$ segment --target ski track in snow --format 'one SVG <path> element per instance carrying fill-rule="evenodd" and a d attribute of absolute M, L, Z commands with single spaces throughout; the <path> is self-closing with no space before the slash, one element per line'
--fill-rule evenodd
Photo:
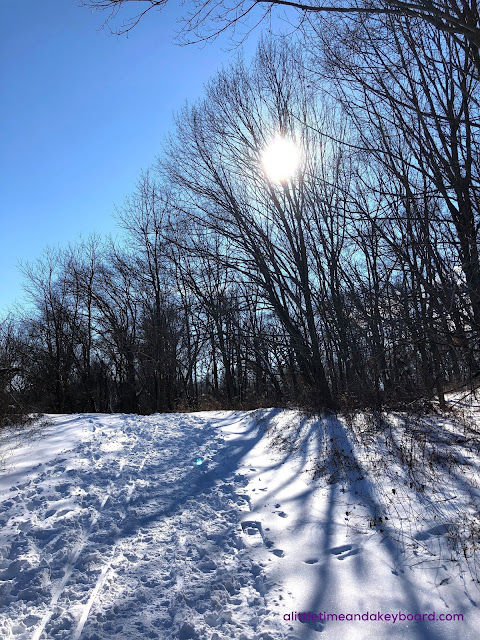
<path fill-rule="evenodd" d="M 314 422 L 292 411 L 261 410 L 254 412 L 219 412 L 146 416 L 112 415 L 55 416 L 45 443 L 61 442 L 71 424 L 70 449 L 37 458 L 45 461 L 21 472 L 11 468 L 12 486 L 3 492 L 0 513 L 0 638 L 7 640 L 300 640 L 368 640 L 372 637 L 421 640 L 474 639 L 479 600 L 460 574 L 447 570 L 427 549 L 447 536 L 452 525 L 420 526 L 411 538 L 416 547 L 410 567 L 404 549 L 392 542 L 393 536 L 364 529 L 359 525 L 379 509 L 378 498 L 355 461 L 346 433 L 338 421 Z M 429 606 L 471 615 L 468 626 L 381 627 L 284 622 L 284 612 L 326 610 L 344 612 L 377 606 L 387 612 L 399 609 L 429 611 Z M 326 482 L 311 483 L 312 463 L 329 430 L 335 445 L 325 467 Z M 275 429 L 264 435 L 276 423 L 280 435 L 294 433 L 300 444 L 293 452 L 275 450 Z M 419 561 L 428 562 L 426 585 L 404 573 Z M 335 477 L 329 466 L 341 454 L 344 462 Z M 301 428 L 309 437 L 301 440 Z"/>

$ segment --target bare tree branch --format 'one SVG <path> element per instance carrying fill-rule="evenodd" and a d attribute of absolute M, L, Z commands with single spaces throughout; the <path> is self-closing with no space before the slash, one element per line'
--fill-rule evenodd
<path fill-rule="evenodd" d="M 476 0 L 454 0 L 450 2 L 443 0 L 419 0 L 410 2 L 401 0 L 385 0 L 379 3 L 349 1 L 336 4 L 325 4 L 321 1 L 305 2 L 298 2 L 294 0 L 239 0 L 231 5 L 224 0 L 193 0 L 190 13 L 185 16 L 182 34 L 194 33 L 198 35 L 200 28 L 205 28 L 205 35 L 199 39 L 207 40 L 215 37 L 229 28 L 233 28 L 240 23 L 257 7 L 267 5 L 268 8 L 261 20 L 275 7 L 285 7 L 294 9 L 302 13 L 327 14 L 395 15 L 423 19 L 440 30 L 462 36 L 474 46 L 480 47 L 480 19 Z M 127 19 L 121 26 L 114 29 L 114 33 L 126 33 L 135 27 L 142 18 L 153 9 L 162 9 L 170 0 L 81 0 L 81 4 L 98 10 L 111 12 L 105 22 L 110 23 L 124 5 L 135 3 L 148 4 L 147 8 Z"/>

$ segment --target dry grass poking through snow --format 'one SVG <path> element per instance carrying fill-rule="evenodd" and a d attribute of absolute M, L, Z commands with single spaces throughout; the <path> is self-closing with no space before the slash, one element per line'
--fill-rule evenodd
<path fill-rule="evenodd" d="M 450 582 L 452 574 L 461 576 L 465 583 L 480 588 L 480 409 L 472 407 L 467 410 L 438 414 L 425 415 L 410 413 L 358 413 L 347 416 L 317 420 L 313 417 L 271 434 L 273 445 L 283 450 L 295 450 L 308 456 L 310 473 L 315 482 L 330 484 L 341 482 L 346 522 L 357 532 L 374 531 L 391 540 L 402 550 L 403 560 L 398 566 L 399 571 L 419 567 L 437 572 L 437 586 Z"/>
<path fill-rule="evenodd" d="M 34 446 L 36 441 L 42 437 L 44 428 L 50 424 L 49 418 L 39 415 L 33 415 L 20 424 L 13 426 L 5 426 L 0 429 L 0 474 L 4 471 L 9 464 L 11 456 L 19 449 L 27 445 Z"/>

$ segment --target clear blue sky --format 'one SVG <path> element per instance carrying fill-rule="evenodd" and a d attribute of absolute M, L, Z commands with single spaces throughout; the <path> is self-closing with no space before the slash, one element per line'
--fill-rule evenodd
<path fill-rule="evenodd" d="M 226 49 L 229 45 L 227 38 L 202 47 L 195 45 L 181 47 L 172 43 L 181 9 L 176 1 L 162 13 L 152 12 L 126 37 L 110 36 L 107 30 L 100 30 L 103 15 L 78 6 L 75 0 L 24 0 L 2 3 L 2 35 L 0 39 L 0 199 L 0 317 L 17 300 L 23 297 L 17 262 L 35 259 L 46 245 L 65 245 L 82 234 L 117 232 L 112 213 L 133 189 L 141 170 L 147 168 L 159 153 L 164 137 L 172 127 L 172 115 L 186 101 L 201 96 L 203 85 L 218 68 L 233 56 Z M 247 39 L 246 56 L 252 53 L 257 37 Z"/>

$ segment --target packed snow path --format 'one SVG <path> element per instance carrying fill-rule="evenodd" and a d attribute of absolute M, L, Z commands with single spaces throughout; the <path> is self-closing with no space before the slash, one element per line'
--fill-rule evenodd
<path fill-rule="evenodd" d="M 347 432 L 335 419 L 322 423 L 289 411 L 263 410 L 255 412 L 218 412 L 149 416 L 111 415 L 54 416 L 42 436 L 17 448 L 8 459 L 0 488 L 2 500 L 0 515 L 0 638 L 24 640 L 138 640 L 151 637 L 163 640 L 279 640 L 397 638 L 436 640 L 477 638 L 479 592 L 466 583 L 464 574 L 452 572 L 438 561 L 417 574 L 393 535 L 389 536 L 353 525 L 352 520 L 370 515 L 378 508 L 376 493 L 353 459 Z M 465 620 L 448 622 L 322 621 L 293 619 L 296 611 L 344 613 L 461 613 Z M 344 457 L 341 477 L 330 476 L 327 483 L 312 482 L 312 454 L 330 434 Z M 271 442 L 293 433 L 291 425 L 306 447 L 279 452 Z M 449 529 L 434 526 L 417 533 L 416 543 L 436 542 Z"/>

